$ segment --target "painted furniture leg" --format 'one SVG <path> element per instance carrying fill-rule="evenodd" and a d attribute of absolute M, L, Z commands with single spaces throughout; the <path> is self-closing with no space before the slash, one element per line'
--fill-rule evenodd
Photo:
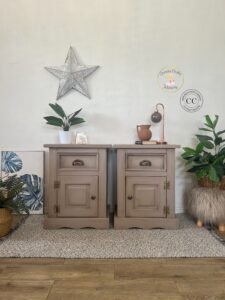
<path fill-rule="evenodd" d="M 219 230 L 219 232 L 225 232 L 225 224 L 219 224 L 218 228 Z"/>
<path fill-rule="evenodd" d="M 196 222 L 197 227 L 201 228 L 203 226 L 203 222 L 201 220 L 197 220 L 197 224 Z"/>

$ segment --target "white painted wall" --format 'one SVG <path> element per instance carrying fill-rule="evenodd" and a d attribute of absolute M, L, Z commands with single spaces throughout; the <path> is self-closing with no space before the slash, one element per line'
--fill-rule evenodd
<path fill-rule="evenodd" d="M 42 118 L 51 113 L 48 103 L 55 101 L 59 81 L 45 70 L 43 66 L 59 65 L 63 63 L 70 45 L 74 47 L 84 63 L 102 66 L 87 82 L 93 99 L 89 100 L 77 92 L 72 92 L 58 102 L 69 112 L 83 107 L 83 117 L 88 121 L 78 129 L 88 134 L 90 143 L 133 143 L 136 138 L 136 124 L 148 122 L 154 106 L 157 102 L 163 102 L 166 107 L 166 137 L 169 142 L 189 146 L 193 141 L 193 134 L 205 113 L 221 115 L 220 126 L 225 128 L 225 20 L 224 16 L 225 0 L 49 0 L 0 0 L 0 56 L 1 60 L 0 71 L 0 99 L 1 103 L 0 132 L 1 149 L 33 150 L 42 149 L 43 143 L 56 143 L 57 129 L 46 125 Z M 175 93 L 164 93 L 158 86 L 156 79 L 161 68 L 169 65 L 176 66 L 184 73 L 184 84 L 181 90 Z M 202 110 L 192 114 L 186 112 L 180 107 L 179 100 L 181 92 L 190 88 L 195 88 L 202 92 L 205 101 Z M 177 159 L 177 174 L 176 207 L 177 212 L 182 211 L 182 197 L 184 189 L 188 187 L 191 181 L 187 178 L 179 159 Z"/>

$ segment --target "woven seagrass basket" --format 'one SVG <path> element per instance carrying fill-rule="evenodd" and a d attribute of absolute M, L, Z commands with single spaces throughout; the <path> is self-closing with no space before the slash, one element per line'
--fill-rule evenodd
<path fill-rule="evenodd" d="M 12 223 L 12 214 L 10 210 L 6 208 L 0 208 L 0 237 L 2 237 L 4 236 L 10 231 Z"/>
<path fill-rule="evenodd" d="M 198 180 L 198 184 L 200 187 L 211 188 L 218 188 L 224 190 L 225 190 L 225 175 L 219 183 L 216 183 L 212 181 L 207 177 L 201 178 L 203 179 Z"/>

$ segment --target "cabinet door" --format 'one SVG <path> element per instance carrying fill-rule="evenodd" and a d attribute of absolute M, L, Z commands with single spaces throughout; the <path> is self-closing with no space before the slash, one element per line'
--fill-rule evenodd
<path fill-rule="evenodd" d="M 60 187 L 58 191 L 58 217 L 98 217 L 98 176 L 60 176 L 59 179 L 60 183 Z"/>
<path fill-rule="evenodd" d="M 126 177 L 126 217 L 165 217 L 164 208 L 166 204 L 166 191 L 164 188 L 164 182 L 166 181 L 166 177 Z"/>

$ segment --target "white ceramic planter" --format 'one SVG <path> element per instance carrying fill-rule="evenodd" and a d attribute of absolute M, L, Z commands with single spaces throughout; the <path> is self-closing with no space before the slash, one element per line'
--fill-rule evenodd
<path fill-rule="evenodd" d="M 73 136 L 72 132 L 68 131 L 60 131 L 59 134 L 59 143 L 62 144 L 69 144 L 73 143 Z"/>

